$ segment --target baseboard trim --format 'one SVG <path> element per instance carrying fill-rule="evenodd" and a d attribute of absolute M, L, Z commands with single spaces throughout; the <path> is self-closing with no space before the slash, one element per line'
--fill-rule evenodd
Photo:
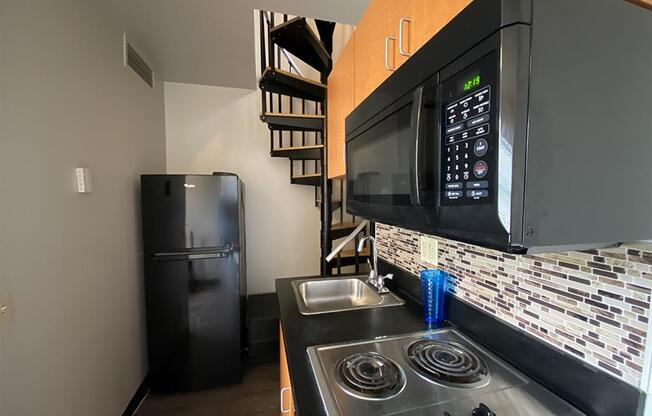
<path fill-rule="evenodd" d="M 149 386 L 148 375 L 142 381 L 126 408 L 122 414 L 122 416 L 133 416 L 147 396 L 149 392 Z"/>

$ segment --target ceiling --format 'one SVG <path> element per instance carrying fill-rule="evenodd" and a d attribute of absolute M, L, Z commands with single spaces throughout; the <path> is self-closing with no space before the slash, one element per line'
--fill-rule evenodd
<path fill-rule="evenodd" d="M 254 9 L 261 9 L 352 24 L 356 24 L 370 0 L 111 0 L 102 3 L 108 13 L 116 20 L 131 42 L 147 59 L 159 79 L 166 81 L 244 88 L 255 88 L 256 78 L 254 39 Z"/>

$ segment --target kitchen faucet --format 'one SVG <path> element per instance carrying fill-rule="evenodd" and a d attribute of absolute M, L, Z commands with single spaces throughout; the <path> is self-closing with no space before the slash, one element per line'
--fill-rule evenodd
<path fill-rule="evenodd" d="M 393 274 L 388 274 L 384 276 L 378 274 L 377 255 L 376 239 L 372 236 L 364 236 L 360 241 L 357 248 L 358 253 L 362 251 L 365 240 L 370 240 L 371 249 L 373 262 L 373 265 L 370 264 L 370 268 L 371 268 L 367 282 L 368 283 L 375 288 L 378 294 L 382 294 L 389 293 L 389 289 L 384 286 L 384 279 L 393 279 Z M 369 263 L 369 260 L 366 261 Z"/>

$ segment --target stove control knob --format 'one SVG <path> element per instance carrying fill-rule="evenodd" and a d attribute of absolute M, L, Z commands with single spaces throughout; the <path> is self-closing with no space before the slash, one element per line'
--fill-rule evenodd
<path fill-rule="evenodd" d="M 473 410 L 472 415 L 473 416 L 497 416 L 495 413 L 490 410 L 488 406 L 487 407 L 484 403 L 480 403 L 478 407 Z"/>

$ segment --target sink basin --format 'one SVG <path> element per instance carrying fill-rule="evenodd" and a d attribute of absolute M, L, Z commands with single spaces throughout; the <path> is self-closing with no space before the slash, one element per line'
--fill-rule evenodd
<path fill-rule="evenodd" d="M 365 283 L 366 277 L 351 277 L 349 278 L 322 278 L 293 281 L 292 283 L 300 313 L 306 315 L 328 313 L 359 309 L 403 305 L 404 301 L 392 293 L 378 294 L 375 289 Z"/>

